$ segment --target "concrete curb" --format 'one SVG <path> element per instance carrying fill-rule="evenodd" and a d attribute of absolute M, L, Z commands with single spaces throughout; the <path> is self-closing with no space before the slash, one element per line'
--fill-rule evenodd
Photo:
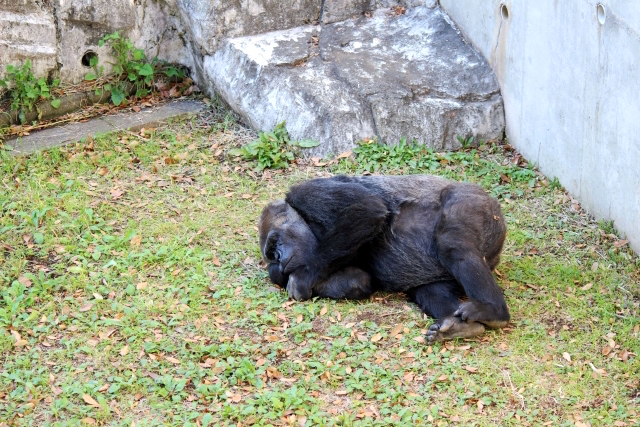
<path fill-rule="evenodd" d="M 4 143 L 4 149 L 14 155 L 26 155 L 36 151 L 60 146 L 81 140 L 90 135 L 94 137 L 98 135 L 121 130 L 137 131 L 143 128 L 156 127 L 170 118 L 175 118 L 198 113 L 205 108 L 206 104 L 201 101 L 186 99 L 178 99 L 136 112 L 131 111 L 97 117 L 85 122 L 71 123 L 67 125 L 45 129 L 23 137 L 12 138 Z"/>

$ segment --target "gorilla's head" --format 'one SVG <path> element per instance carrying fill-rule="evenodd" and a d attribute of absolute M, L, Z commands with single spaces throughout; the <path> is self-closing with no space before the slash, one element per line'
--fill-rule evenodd
<path fill-rule="evenodd" d="M 277 200 L 266 206 L 263 211 L 259 221 L 260 248 L 264 260 L 268 265 L 269 274 L 272 282 L 286 288 L 290 273 L 304 266 L 305 260 L 310 260 L 317 247 L 317 239 L 301 216 L 283 200 Z"/>

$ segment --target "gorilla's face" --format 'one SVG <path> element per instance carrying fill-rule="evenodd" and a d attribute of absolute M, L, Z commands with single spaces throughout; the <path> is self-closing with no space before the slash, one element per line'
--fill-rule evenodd
<path fill-rule="evenodd" d="M 269 274 L 272 281 L 282 287 L 286 287 L 290 274 L 304 266 L 305 260 L 309 260 L 317 246 L 317 240 L 304 220 L 298 215 L 296 211 L 282 200 L 278 200 L 269 204 L 263 211 L 259 223 L 260 245 L 263 258 L 268 265 Z"/>

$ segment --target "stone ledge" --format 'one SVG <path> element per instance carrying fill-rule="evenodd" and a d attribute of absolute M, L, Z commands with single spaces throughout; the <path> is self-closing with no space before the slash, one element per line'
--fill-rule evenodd
<path fill-rule="evenodd" d="M 322 144 L 308 152 L 313 155 L 333 154 L 352 149 L 358 140 L 374 137 L 385 143 L 397 143 L 401 138 L 414 139 L 436 149 L 454 149 L 460 146 L 457 136 L 488 140 L 502 138 L 504 128 L 504 111 L 497 81 L 487 62 L 466 43 L 441 10 L 424 7 L 417 7 L 406 11 L 405 15 L 393 16 L 386 10 L 379 10 L 370 18 L 360 18 L 323 26 L 307 26 L 253 36 L 230 39 L 224 42 L 215 54 L 205 57 L 203 66 L 210 89 L 220 93 L 227 103 L 255 129 L 270 129 L 285 119 L 292 138 L 315 138 Z"/>

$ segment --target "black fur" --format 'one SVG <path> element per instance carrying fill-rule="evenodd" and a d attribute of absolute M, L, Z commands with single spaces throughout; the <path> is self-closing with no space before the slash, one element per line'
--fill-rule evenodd
<path fill-rule="evenodd" d="M 355 299 L 367 298 L 373 291 L 404 292 L 427 314 L 437 319 L 427 334 L 430 341 L 472 336 L 482 333 L 485 327 L 498 328 L 508 324 L 509 314 L 501 289 L 497 286 L 491 272 L 497 265 L 506 233 L 504 221 L 498 202 L 489 196 L 477 185 L 450 181 L 434 176 L 416 175 L 399 177 L 383 176 L 353 177 L 341 176 L 307 181 L 291 188 L 284 201 L 273 202 L 264 209 L 260 221 L 260 245 L 272 281 L 286 288 L 293 299 L 304 300 L 313 296 Z"/>

